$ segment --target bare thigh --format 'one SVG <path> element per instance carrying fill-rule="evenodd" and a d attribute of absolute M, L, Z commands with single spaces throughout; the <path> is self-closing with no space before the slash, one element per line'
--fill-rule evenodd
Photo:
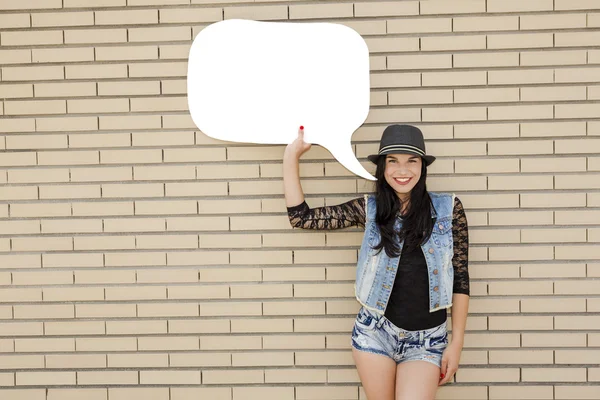
<path fill-rule="evenodd" d="M 362 351 L 352 348 L 353 356 L 359 375 L 363 387 L 366 393 L 368 400 L 394 400 L 394 390 L 396 374 L 396 362 L 390 358 L 382 355 Z"/>
<path fill-rule="evenodd" d="M 398 365 L 396 373 L 396 395 L 395 400 L 434 400 L 438 386 L 440 375 L 440 368 L 432 363 L 425 361 L 408 361 Z"/>

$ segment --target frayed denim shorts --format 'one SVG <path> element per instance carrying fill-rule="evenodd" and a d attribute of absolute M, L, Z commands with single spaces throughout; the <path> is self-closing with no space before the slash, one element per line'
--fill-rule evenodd
<path fill-rule="evenodd" d="M 352 333 L 352 346 L 358 350 L 386 356 L 392 358 L 397 364 L 408 361 L 426 361 L 440 367 L 443 352 L 448 344 L 448 335 L 446 322 L 436 327 L 418 331 L 408 331 L 394 325 L 384 316 L 380 315 L 361 307 L 356 319 Z"/>

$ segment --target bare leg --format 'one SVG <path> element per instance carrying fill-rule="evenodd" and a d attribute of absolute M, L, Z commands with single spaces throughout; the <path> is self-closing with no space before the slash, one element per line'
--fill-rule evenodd
<path fill-rule="evenodd" d="M 385 356 L 357 350 L 352 347 L 353 356 L 361 381 L 363 387 L 366 393 L 368 400 L 394 400 L 394 391 L 396 372 L 396 362 L 390 358 Z"/>
<path fill-rule="evenodd" d="M 440 376 L 440 368 L 430 362 L 424 361 L 408 361 L 398 365 L 396 375 L 396 395 L 395 400 L 434 400 L 438 388 L 438 384 Z"/>

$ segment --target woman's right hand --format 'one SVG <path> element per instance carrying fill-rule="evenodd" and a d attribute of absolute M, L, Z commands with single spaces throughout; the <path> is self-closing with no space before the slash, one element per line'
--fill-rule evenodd
<path fill-rule="evenodd" d="M 293 157 L 297 160 L 306 152 L 311 148 L 311 144 L 304 141 L 304 130 L 302 126 L 298 129 L 298 137 L 292 142 L 286 146 L 285 153 Z"/>

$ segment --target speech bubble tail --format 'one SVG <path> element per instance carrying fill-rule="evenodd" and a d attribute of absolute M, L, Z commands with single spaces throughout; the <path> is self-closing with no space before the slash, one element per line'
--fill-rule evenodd
<path fill-rule="evenodd" d="M 336 146 L 331 148 L 326 146 L 332 154 L 347 170 L 368 180 L 374 181 L 377 179 L 369 173 L 360 163 L 357 159 L 354 153 L 350 144 L 346 146 Z"/>

